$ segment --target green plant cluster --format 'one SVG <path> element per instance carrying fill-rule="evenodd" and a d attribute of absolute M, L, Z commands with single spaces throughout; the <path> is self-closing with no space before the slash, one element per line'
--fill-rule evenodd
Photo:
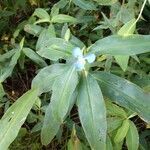
<path fill-rule="evenodd" d="M 0 150 L 15 149 L 34 149 L 32 150 L 51 149 L 84 150 L 120 150 L 124 149 L 133 150 L 148 150 L 150 146 L 149 139 L 150 134 L 148 129 L 150 124 L 150 61 L 149 57 L 150 47 L 150 11 L 150 2 L 147 0 L 88 0 L 60 0 L 55 2 L 33 0 L 23 1 L 18 1 L 14 7 L 9 6 L 10 2 L 3 4 L 3 8 L 8 5 L 8 8 L 0 10 L 0 18 L 4 19 L 0 23 L 4 25 L 0 29 L 2 41 L 8 34 L 11 38 L 8 43 L 2 44 L 0 50 L 0 113 L 1 117 L 0 122 Z M 13 99 L 7 91 L 7 84 L 16 76 L 27 71 L 29 65 L 34 71 L 34 77 L 29 77 L 31 81 L 22 96 L 17 99 Z M 11 19 L 17 16 L 17 10 L 19 7 L 23 15 L 27 11 L 26 17 L 21 20 L 16 28 L 12 26 L 12 31 L 8 28 Z M 11 91 L 12 96 L 16 91 Z M 23 81 L 18 80 L 19 84 Z M 142 126 L 138 126 L 141 122 Z"/>

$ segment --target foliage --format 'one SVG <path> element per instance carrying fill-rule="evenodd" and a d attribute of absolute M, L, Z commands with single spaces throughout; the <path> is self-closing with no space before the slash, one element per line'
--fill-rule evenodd
<path fill-rule="evenodd" d="M 137 117 L 145 125 L 150 123 L 150 87 L 149 68 L 150 34 L 140 34 L 141 27 L 139 23 L 143 21 L 142 15 L 149 25 L 148 19 L 150 11 L 145 8 L 150 8 L 148 1 L 128 0 L 129 1 L 107 0 L 106 1 L 100 0 L 62 0 L 49 3 L 45 0 L 43 3 L 38 0 L 19 2 L 11 9 L 14 10 L 18 6 L 25 10 L 34 5 L 37 7 L 31 16 L 27 15 L 27 19 L 20 23 L 14 32 L 11 39 L 11 43 L 7 46 L 3 45 L 0 54 L 0 114 L 3 114 L 0 123 L 0 148 L 4 150 L 9 148 L 12 149 L 20 149 L 24 144 L 23 149 L 42 149 L 43 145 L 47 148 L 56 149 L 81 150 L 86 150 L 90 149 L 95 150 L 122 150 L 124 147 L 129 150 L 148 149 L 149 144 L 145 139 L 148 135 L 146 131 L 139 134 L 139 129 L 135 120 Z M 6 87 L 8 79 L 14 76 L 20 72 L 24 72 L 27 68 L 27 63 L 32 64 L 36 67 L 35 72 L 36 74 L 30 83 L 31 87 L 27 89 L 23 95 L 14 102 L 10 100 Z M 10 20 L 9 16 L 17 15 L 16 11 L 12 12 L 7 10 L 2 10 L 1 17 L 7 16 L 6 20 Z M 57 147 L 50 144 L 56 141 L 61 144 Z M 77 122 L 72 116 L 77 113 Z M 24 138 L 28 145 L 23 143 Z M 3 4 L 2 6 L 8 5 L 11 8 L 9 4 Z M 62 142 L 63 136 L 66 139 Z M 33 140 L 26 140 L 26 138 Z"/>

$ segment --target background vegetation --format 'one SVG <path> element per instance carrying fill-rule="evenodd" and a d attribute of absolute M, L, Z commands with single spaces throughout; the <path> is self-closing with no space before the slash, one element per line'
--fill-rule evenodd
<path fill-rule="evenodd" d="M 49 24 L 45 14 L 45 10 L 52 17 L 58 14 L 64 14 L 74 17 L 72 18 L 62 16 L 56 19 L 54 18 L 52 23 L 55 28 L 55 33 L 57 37 L 68 39 L 71 33 L 71 42 L 82 47 L 89 46 L 99 40 L 109 36 L 109 35 L 124 34 L 135 34 L 150 35 L 150 5 L 149 1 L 139 0 L 107 0 L 105 1 L 91 0 L 12 0 L 4 0 L 0 2 L 0 119 L 12 104 L 17 101 L 17 99 L 31 88 L 31 82 L 42 67 L 56 63 L 56 62 L 65 63 L 65 59 L 54 60 L 54 58 L 48 59 L 44 55 L 42 50 L 37 57 L 34 54 L 36 47 L 37 40 L 39 41 L 39 36 L 43 28 L 47 29 Z M 81 126 L 76 106 L 74 106 L 69 115 L 61 126 L 55 138 L 47 146 L 43 146 L 40 138 L 40 134 L 46 108 L 50 102 L 51 92 L 48 92 L 41 95 L 39 100 L 37 100 L 21 128 L 17 137 L 9 147 L 10 150 L 35 150 L 48 149 L 52 150 L 65 149 L 73 149 L 78 150 L 83 149 L 90 149 L 88 142 Z M 140 150 L 150 150 L 150 135 L 149 124 L 130 110 L 111 102 L 108 97 L 104 97 L 106 102 L 108 126 L 107 149 L 109 150 L 113 149 L 116 150 L 123 149 L 136 150 L 132 145 L 139 145 Z M 97 62 L 93 63 L 92 70 L 107 71 L 124 78 L 136 84 L 143 89 L 145 93 L 150 93 L 150 52 L 147 53 L 123 57 L 120 56 L 102 55 L 97 58 Z M 19 47 L 30 47 L 33 51 L 23 52 L 16 54 L 14 58 L 11 57 L 15 54 L 13 50 Z M 129 134 L 130 130 L 134 131 L 131 136 Z M 130 33 L 125 33 L 131 27 Z M 46 41 L 47 38 L 45 33 L 44 40 Z M 43 8 L 42 10 L 35 8 Z M 128 25 L 121 29 L 124 25 Z M 43 44 L 39 42 L 39 46 Z M 45 58 L 40 57 L 41 55 Z"/>

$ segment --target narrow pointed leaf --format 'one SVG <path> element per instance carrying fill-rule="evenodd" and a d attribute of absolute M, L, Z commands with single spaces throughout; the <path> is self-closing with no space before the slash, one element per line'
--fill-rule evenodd
<path fill-rule="evenodd" d="M 77 19 L 71 16 L 62 14 L 58 14 L 58 15 L 53 16 L 51 20 L 51 22 L 56 23 L 76 23 L 77 21 Z"/>
<path fill-rule="evenodd" d="M 5 94 L 5 92 L 3 88 L 3 86 L 0 82 L 0 101 L 1 99 Z"/>
<path fill-rule="evenodd" d="M 129 36 L 129 35 L 134 33 L 136 28 L 136 19 L 135 18 L 131 20 L 122 26 L 118 32 L 118 35 L 125 36 Z"/>
<path fill-rule="evenodd" d="M 53 25 L 51 25 L 47 28 L 49 29 L 42 29 L 44 30 L 40 33 L 36 46 L 36 50 L 39 50 L 45 47 L 47 46 L 45 45 L 48 45 L 50 37 L 51 38 L 52 38 L 56 37 L 55 33 L 55 29 Z"/>
<path fill-rule="evenodd" d="M 107 134 L 106 146 L 106 150 L 113 150 L 113 148 L 111 140 L 109 136 Z"/>
<path fill-rule="evenodd" d="M 22 50 L 27 57 L 28 57 L 36 63 L 40 65 L 42 67 L 43 67 L 47 66 L 46 62 L 36 53 L 31 49 L 29 48 L 23 48 L 23 50 Z"/>
<path fill-rule="evenodd" d="M 2 56 L 0 53 L 0 62 L 4 62 L 5 61 L 14 55 L 16 51 L 16 49 L 13 49 L 9 51 L 8 52 L 3 54 Z"/>
<path fill-rule="evenodd" d="M 49 143 L 54 137 L 57 133 L 61 124 L 62 124 L 64 119 L 65 119 L 67 113 L 70 109 L 70 104 L 71 106 L 73 102 L 71 101 L 74 101 L 73 92 L 74 92 L 78 82 L 78 78 L 77 73 L 75 70 L 74 66 L 70 66 L 68 70 L 61 76 L 58 77 L 56 81 L 55 79 L 52 89 L 52 94 L 51 101 L 46 111 L 44 122 L 42 129 L 41 136 L 42 143 L 45 145 L 49 144 Z"/>
<path fill-rule="evenodd" d="M 51 91 L 52 89 L 53 84 L 56 78 L 60 76 L 62 74 L 66 72 L 68 68 L 68 66 L 64 64 L 53 64 L 55 65 L 51 65 L 44 68 L 40 70 L 40 71 L 35 77 L 32 81 L 32 87 L 37 87 L 39 90 L 39 94 L 45 93 Z"/>
<path fill-rule="evenodd" d="M 128 66 L 129 56 L 125 55 L 116 55 L 115 58 L 116 62 L 119 64 L 123 71 L 127 71 L 126 70 Z"/>
<path fill-rule="evenodd" d="M 133 19 L 131 20 L 125 24 L 124 24 L 123 28 L 122 26 L 121 28 L 118 32 L 118 35 L 124 36 L 128 36 L 133 34 L 136 28 L 136 22 L 135 24 L 136 19 Z M 116 60 L 116 61 L 120 66 L 123 70 L 123 71 L 127 71 L 126 70 L 128 66 L 129 56 L 125 55 L 127 56 L 121 55 L 118 55 L 114 56 Z"/>
<path fill-rule="evenodd" d="M 127 133 L 129 129 L 129 120 L 127 119 L 123 121 L 122 126 L 118 129 L 116 134 L 114 138 L 114 142 L 117 143 L 119 143 L 123 141 L 126 136 Z"/>
<path fill-rule="evenodd" d="M 115 3 L 116 2 L 118 1 L 116 0 L 93 0 L 99 3 L 101 5 L 111 5 Z"/>
<path fill-rule="evenodd" d="M 79 117 L 84 131 L 87 139 L 91 147 L 91 149 L 96 150 L 105 149 L 106 143 L 105 145 L 106 139 L 106 132 L 107 128 L 106 117 L 106 111 L 104 102 L 102 94 L 97 82 L 93 77 L 89 76 L 85 77 L 83 77 L 80 82 L 78 98 L 77 102 L 79 114 Z"/>
<path fill-rule="evenodd" d="M 59 38 L 49 38 L 46 43 L 42 46 L 40 46 L 40 49 L 38 49 L 37 53 L 42 57 L 52 60 L 56 61 L 57 60 L 61 58 L 67 58 L 71 56 L 72 54 L 72 49 L 75 47 L 70 43 L 68 42 L 63 39 Z"/>
<path fill-rule="evenodd" d="M 40 32 L 41 33 L 43 29 L 44 28 L 38 25 L 32 24 L 28 24 L 24 26 L 24 29 L 26 32 L 35 36 L 39 36 Z"/>
<path fill-rule="evenodd" d="M 7 67 L 5 67 L 1 69 L 0 70 L 0 82 L 2 82 L 11 75 L 15 66 L 16 65 L 21 53 L 21 52 L 18 48 L 13 55 L 10 61 L 10 62 Z"/>
<path fill-rule="evenodd" d="M 37 98 L 37 90 L 30 90 L 18 99 L 6 112 L 0 121 L 0 148 L 4 150 L 8 150 L 7 149 L 12 142 L 13 142 L 17 135 L 28 114 Z"/>
<path fill-rule="evenodd" d="M 136 127 L 132 121 L 128 122 L 130 123 L 130 125 L 126 138 L 126 144 L 128 148 L 128 150 L 138 150 L 139 144 L 139 135 Z"/>
<path fill-rule="evenodd" d="M 127 36 L 126 37 L 118 35 L 115 35 L 109 36 L 100 40 L 99 40 L 92 45 L 90 49 L 92 53 L 94 53 L 98 55 L 106 54 L 115 55 L 134 55 L 143 53 L 150 52 L 150 35 L 136 35 L 137 34 L 133 35 Z"/>
<path fill-rule="evenodd" d="M 103 94 L 110 98 L 113 101 L 122 106 L 135 112 L 144 119 L 148 122 L 150 121 L 150 98 L 149 100 L 150 95 L 144 92 L 141 88 L 129 81 L 122 78 L 106 72 L 98 72 L 92 75 L 98 80 L 100 86 L 102 89 Z"/>
<path fill-rule="evenodd" d="M 73 0 L 73 3 L 81 8 L 85 10 L 96 10 L 96 7 L 94 3 L 90 1 L 82 0 Z"/>
<path fill-rule="evenodd" d="M 111 133 L 112 132 L 121 126 L 123 119 L 124 118 L 114 117 L 108 117 L 107 120 L 107 126 L 108 130 L 107 128 L 108 133 Z"/>
<path fill-rule="evenodd" d="M 34 11 L 33 16 L 36 16 L 40 18 L 41 19 L 50 20 L 50 18 L 49 14 L 46 12 L 47 11 L 41 8 L 38 8 Z"/>
<path fill-rule="evenodd" d="M 107 112 L 107 116 L 109 116 L 114 117 L 112 116 L 116 117 L 117 116 L 118 117 L 125 118 L 123 119 L 127 118 L 127 114 L 124 110 L 123 108 L 122 108 L 110 101 L 108 101 L 106 102 Z"/>

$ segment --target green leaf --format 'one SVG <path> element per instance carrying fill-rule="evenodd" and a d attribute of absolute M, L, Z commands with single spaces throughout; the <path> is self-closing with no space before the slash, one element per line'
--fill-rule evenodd
<path fill-rule="evenodd" d="M 56 37 L 55 33 L 55 29 L 53 25 L 51 25 L 47 28 L 49 29 L 45 29 L 41 32 L 36 45 L 36 49 L 38 50 L 44 48 L 45 45 L 45 48 L 47 44 L 48 45 L 50 38 L 52 38 Z"/>
<path fill-rule="evenodd" d="M 21 50 L 19 49 L 17 49 L 13 55 L 10 61 L 10 62 L 7 67 L 2 68 L 0 71 L 0 83 L 4 81 L 5 79 L 11 75 L 13 70 L 15 66 L 16 65 L 21 53 Z M 5 58 L 7 58 L 7 56 L 10 56 L 8 55 L 6 56 L 5 54 L 6 57 Z"/>
<path fill-rule="evenodd" d="M 101 5 L 111 5 L 115 3 L 116 2 L 118 1 L 116 0 L 93 0 L 99 3 Z"/>
<path fill-rule="evenodd" d="M 2 97 L 3 98 L 4 95 L 6 94 L 3 88 L 3 86 L 0 82 L 0 101 Z"/>
<path fill-rule="evenodd" d="M 11 75 L 14 68 L 15 67 L 8 67 L 10 68 L 6 67 L 1 69 L 0 70 L 0 83 L 5 82 L 3 81 Z"/>
<path fill-rule="evenodd" d="M 51 10 L 51 12 L 50 16 L 52 17 L 59 14 L 59 7 L 56 5 L 54 5 Z"/>
<path fill-rule="evenodd" d="M 48 13 L 43 9 L 42 8 L 38 8 L 34 11 L 33 16 L 36 16 L 40 18 L 40 19 L 44 19 L 45 20 L 50 21 L 50 17 Z"/>
<path fill-rule="evenodd" d="M 90 51 L 92 53 L 94 53 L 98 55 L 106 54 L 115 55 L 134 55 L 142 53 L 150 52 L 150 35 L 138 35 L 134 34 L 136 35 L 124 36 L 115 35 L 109 36 L 107 37 L 97 41 L 96 43 L 91 46 Z"/>
<path fill-rule="evenodd" d="M 108 133 L 110 133 L 115 130 L 120 126 L 121 126 L 123 119 L 118 117 L 108 117 L 107 120 L 107 126 L 108 130 L 107 128 Z"/>
<path fill-rule="evenodd" d="M 77 73 L 75 70 L 74 66 L 70 66 L 68 70 L 62 75 L 57 78 L 57 80 L 55 80 L 53 85 L 52 88 L 52 94 L 51 101 L 47 109 L 46 110 L 43 127 L 42 126 L 41 139 L 43 144 L 46 145 L 52 140 L 58 131 L 60 126 L 63 122 L 65 118 L 67 113 L 70 109 L 70 104 L 71 106 L 73 102 L 71 101 L 74 101 L 73 92 L 74 92 L 78 82 L 78 78 Z"/>
<path fill-rule="evenodd" d="M 38 25 L 28 24 L 24 26 L 24 29 L 26 32 L 35 36 L 39 36 L 40 32 L 41 33 L 43 29 L 44 28 Z"/>
<path fill-rule="evenodd" d="M 55 65 L 51 65 L 44 68 L 40 70 L 40 71 L 35 77 L 32 81 L 32 87 L 37 87 L 39 90 L 39 94 L 45 93 L 51 91 L 52 89 L 53 84 L 56 78 L 57 78 L 61 75 L 65 73 L 68 69 L 68 66 L 64 64 L 53 64 Z"/>
<path fill-rule="evenodd" d="M 43 67 L 47 66 L 46 62 L 36 53 L 31 49 L 29 48 L 23 48 L 23 50 L 22 50 L 27 57 L 28 57 L 36 63 L 40 65 L 42 67 Z"/>
<path fill-rule="evenodd" d="M 68 29 L 65 34 L 64 37 L 65 40 L 68 41 L 69 41 L 71 34 L 70 29 Z"/>
<path fill-rule="evenodd" d="M 114 143 L 113 145 L 113 149 L 116 150 L 122 150 L 123 142 L 123 141 L 119 143 Z"/>
<path fill-rule="evenodd" d="M 116 105 L 109 101 L 106 101 L 107 113 L 108 116 L 117 116 L 125 119 L 126 117 L 127 119 L 127 115 L 126 112 L 123 110 L 124 109 Z"/>
<path fill-rule="evenodd" d="M 113 150 L 113 148 L 111 140 L 109 136 L 107 134 L 106 145 L 106 150 Z"/>
<path fill-rule="evenodd" d="M 0 13 L 0 17 L 8 17 L 14 15 L 15 12 L 13 11 L 3 10 L 5 9 L 2 10 L 1 8 Z"/>
<path fill-rule="evenodd" d="M 17 49 L 13 49 L 7 52 L 2 55 L 0 55 L 0 62 L 3 62 L 10 58 L 15 54 L 16 50 Z"/>
<path fill-rule="evenodd" d="M 126 144 L 128 148 L 128 150 L 138 150 L 139 144 L 139 135 L 137 129 L 135 125 L 132 121 L 129 121 L 130 125 L 126 138 Z"/>
<path fill-rule="evenodd" d="M 64 58 L 65 59 L 71 56 L 72 56 L 72 51 L 74 47 L 71 43 L 68 42 L 63 39 L 59 38 L 50 38 L 46 41 L 48 42 L 45 42 L 45 45 L 41 46 L 43 45 L 41 45 L 39 50 L 37 52 L 40 56 L 48 59 L 56 61 L 57 60 L 61 58 Z"/>
<path fill-rule="evenodd" d="M 78 138 L 76 134 L 75 126 L 74 128 L 73 126 L 73 130 L 71 136 L 71 137 L 68 142 L 67 146 L 67 150 L 83 150 L 82 145 L 82 144 Z"/>
<path fill-rule="evenodd" d="M 125 36 L 129 36 L 129 35 L 134 33 L 136 28 L 136 19 L 135 18 L 131 20 L 122 26 L 120 30 L 118 31 L 118 35 Z"/>
<path fill-rule="evenodd" d="M 129 56 L 125 55 L 118 55 L 114 56 L 117 63 L 119 64 L 123 71 L 127 71 L 126 70 L 128 66 Z"/>
<path fill-rule="evenodd" d="M 124 36 L 128 36 L 134 33 L 134 32 L 136 28 L 136 22 L 135 24 L 136 19 L 133 19 L 131 20 L 124 25 L 118 32 L 118 35 Z M 116 61 L 120 66 L 123 70 L 124 72 L 126 70 L 128 66 L 129 56 L 120 55 L 116 55 L 118 56 L 115 56 Z"/>
<path fill-rule="evenodd" d="M 132 80 L 132 82 L 136 84 L 142 88 L 143 89 L 145 90 L 143 91 L 150 92 L 150 78 L 148 74 L 148 76 L 144 76 L 138 75 L 136 76 L 134 76 Z"/>
<path fill-rule="evenodd" d="M 117 143 L 119 143 L 123 141 L 126 136 L 127 133 L 129 129 L 129 120 L 127 119 L 123 121 L 122 126 L 118 129 L 116 134 L 114 138 L 114 142 Z"/>
<path fill-rule="evenodd" d="M 51 20 L 52 23 L 76 23 L 77 21 L 77 19 L 71 16 L 62 14 L 58 14 L 58 15 L 53 16 Z"/>
<path fill-rule="evenodd" d="M 15 67 L 15 65 L 16 65 L 19 58 L 21 54 L 21 50 L 19 48 L 12 57 L 9 65 L 10 67 L 12 67 L 10 66 Z"/>
<path fill-rule="evenodd" d="M 96 6 L 95 5 L 92 1 L 82 0 L 73 0 L 73 3 L 81 8 L 85 10 L 96 10 Z"/>
<path fill-rule="evenodd" d="M 92 75 L 97 79 L 102 90 L 103 94 L 110 98 L 110 99 L 121 106 L 125 107 L 128 109 L 132 110 L 132 111 L 137 113 L 140 116 L 145 119 L 145 121 L 149 122 L 150 120 L 150 103 L 149 94 L 144 93 L 144 92 L 141 88 L 129 81 L 122 78 L 106 72 L 98 72 Z"/>
<path fill-rule="evenodd" d="M 18 99 L 6 112 L 0 121 L 0 145 L 1 149 L 6 150 L 12 142 L 13 142 L 17 135 L 28 114 L 37 98 L 37 90 L 30 90 Z"/>
<path fill-rule="evenodd" d="M 57 60 L 60 58 L 64 58 L 68 57 L 72 55 L 72 49 L 75 47 L 70 43 L 68 42 L 63 39 L 60 38 L 56 38 L 54 26 L 52 25 L 51 24 L 48 28 L 48 29 L 43 30 L 40 35 L 38 40 L 36 46 L 37 53 L 41 56 L 46 58 L 52 60 L 56 61 Z"/>
<path fill-rule="evenodd" d="M 88 76 L 81 78 L 78 92 L 79 92 L 77 100 L 77 104 L 79 113 L 79 117 L 84 131 L 87 139 L 91 147 L 91 149 L 96 150 L 105 149 L 106 143 L 105 145 L 106 139 L 106 132 L 107 128 L 106 117 L 106 111 L 104 102 L 102 94 L 97 82 L 94 78 L 89 75 Z"/>

